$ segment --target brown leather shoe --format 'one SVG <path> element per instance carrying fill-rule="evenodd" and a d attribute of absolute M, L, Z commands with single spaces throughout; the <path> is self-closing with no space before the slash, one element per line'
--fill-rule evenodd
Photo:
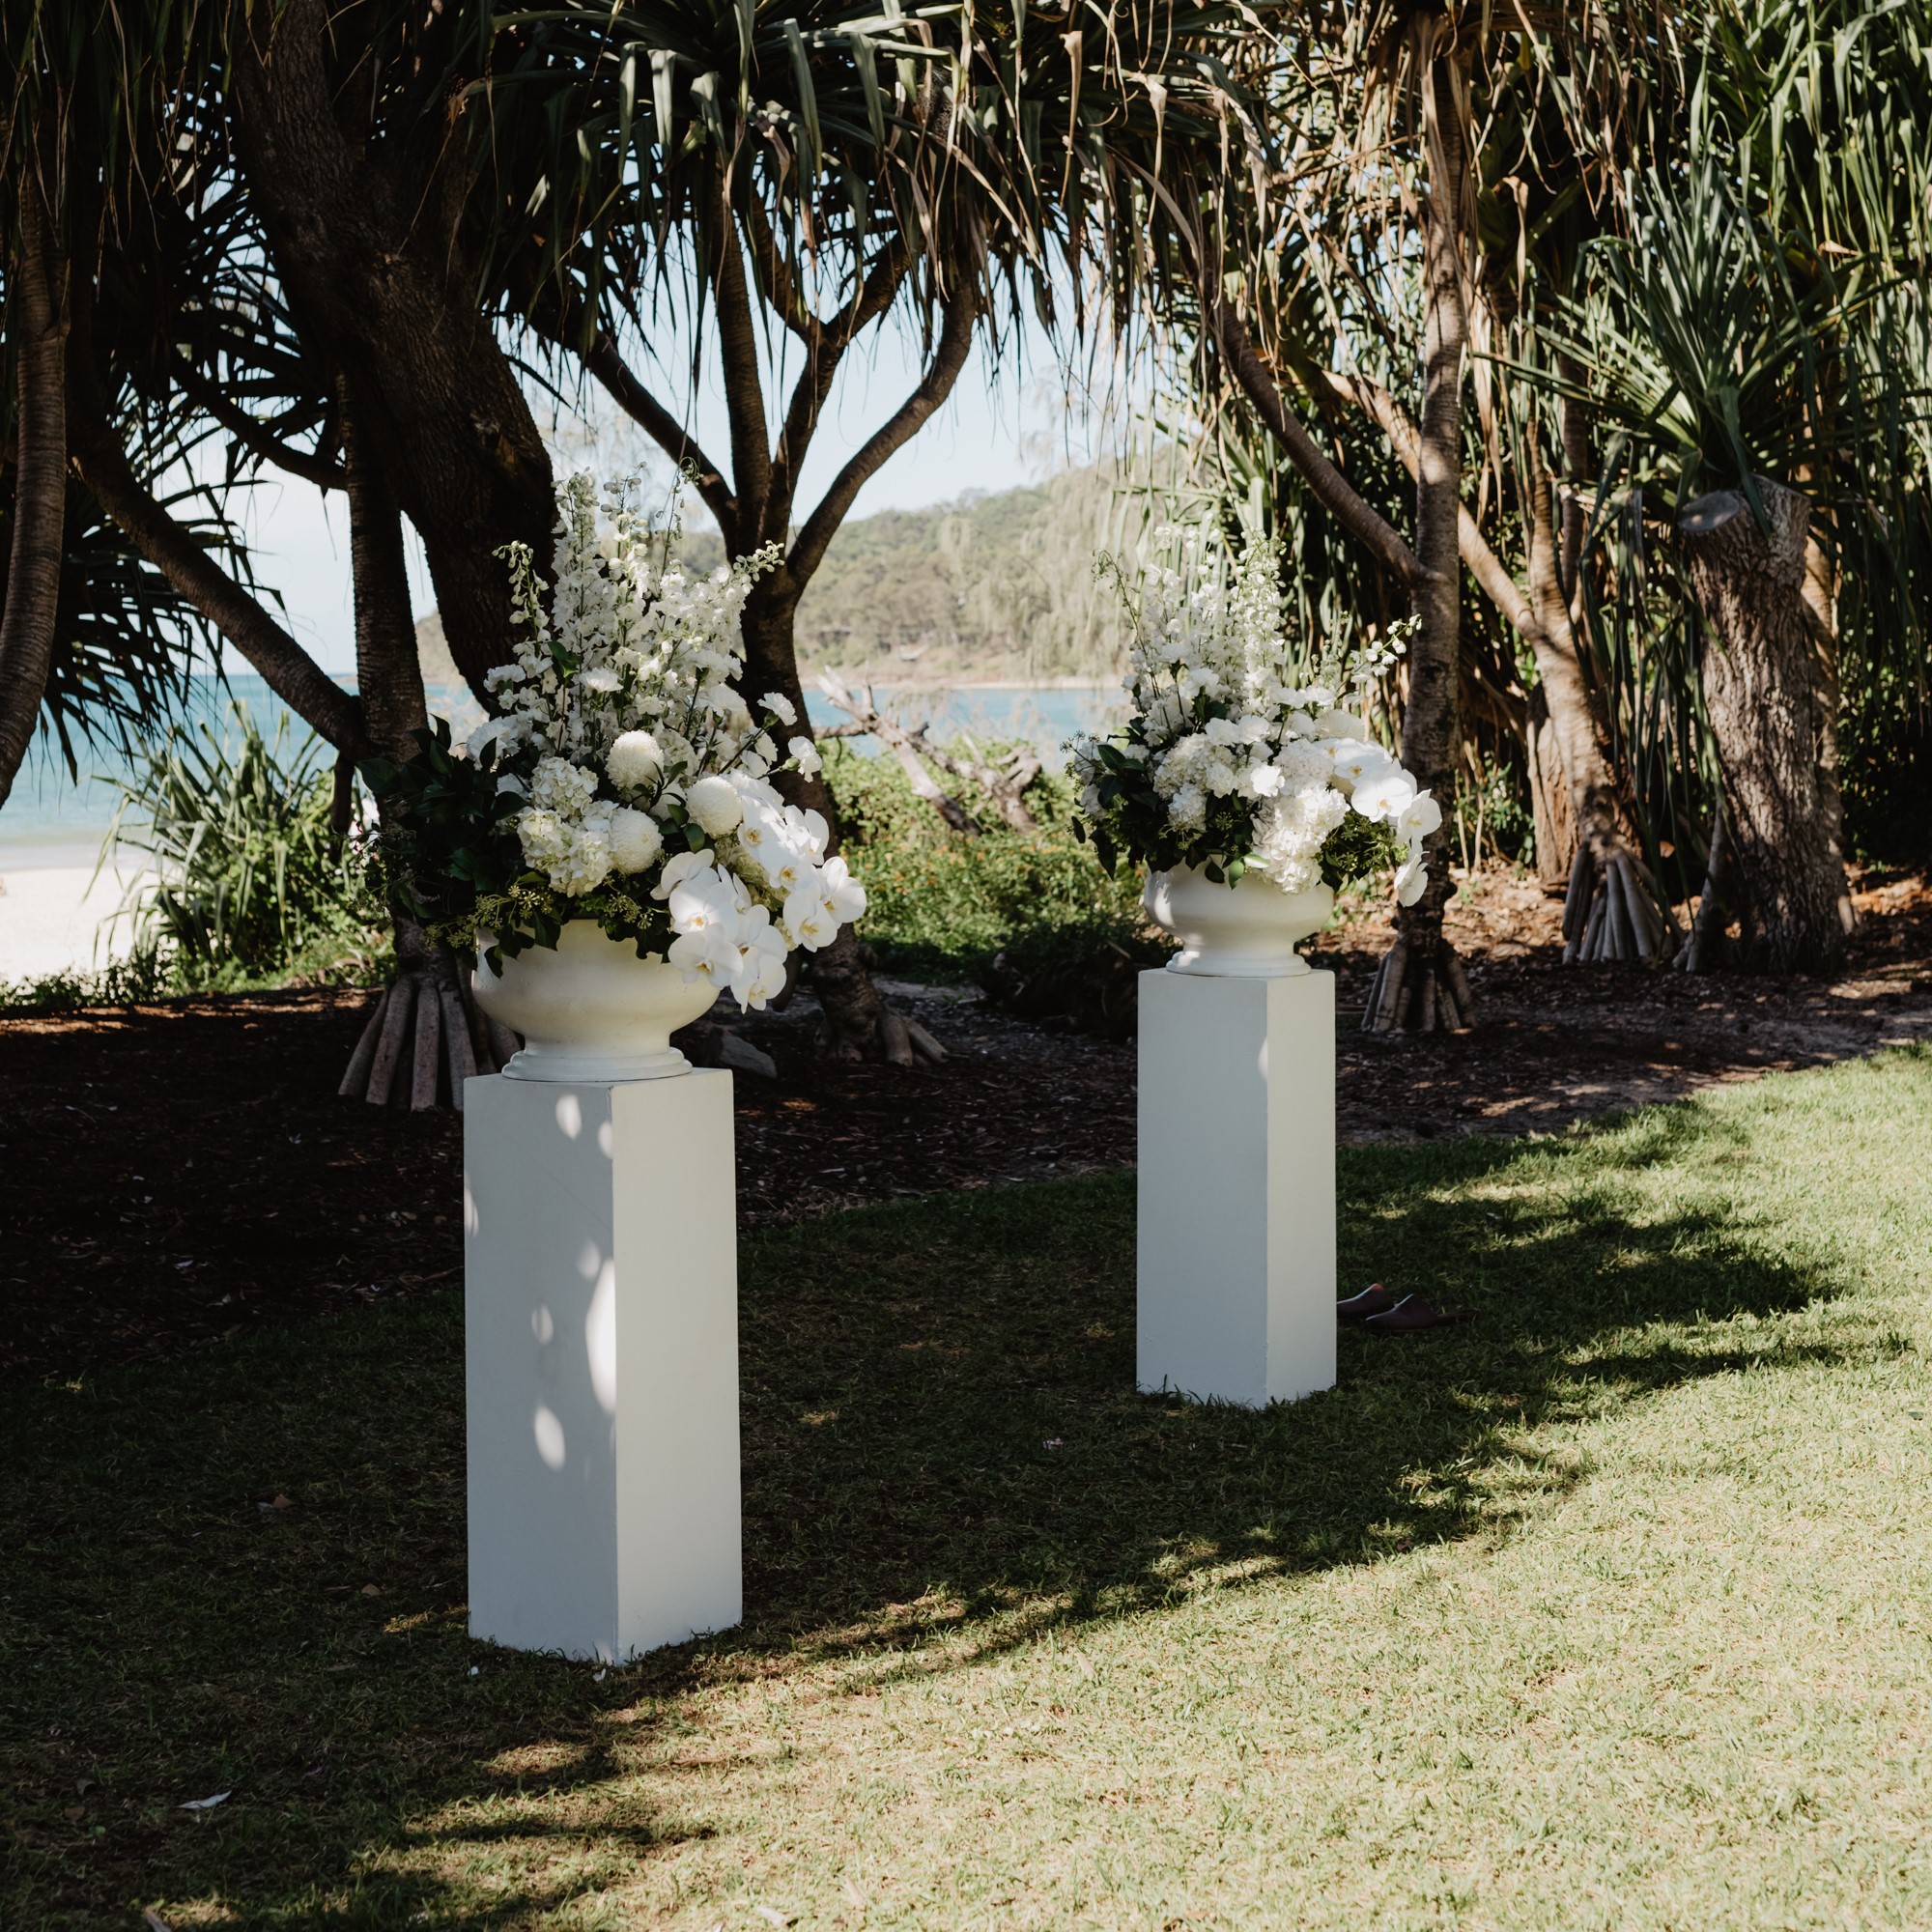
<path fill-rule="evenodd" d="M 1393 1309 L 1397 1304 L 1397 1297 L 1381 1284 L 1378 1283 L 1353 1296 L 1338 1301 L 1336 1308 L 1338 1321 L 1345 1322 L 1358 1322 Z"/>
<path fill-rule="evenodd" d="M 1439 1310 L 1420 1295 L 1412 1294 L 1404 1297 L 1384 1312 L 1372 1315 L 1364 1322 L 1365 1328 L 1383 1334 L 1406 1334 L 1471 1321 L 1475 1319 L 1472 1310 Z"/>

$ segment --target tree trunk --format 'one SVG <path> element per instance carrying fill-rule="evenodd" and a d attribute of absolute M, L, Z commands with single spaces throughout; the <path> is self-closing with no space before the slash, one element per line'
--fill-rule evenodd
<path fill-rule="evenodd" d="M 1577 849 L 1577 831 L 1557 736 L 1550 716 L 1548 687 L 1539 682 L 1528 694 L 1524 737 L 1533 816 L 1536 870 L 1540 884 L 1550 894 L 1564 890 L 1571 875 Z"/>
<path fill-rule="evenodd" d="M 1467 156 L 1462 94 L 1440 22 L 1423 23 L 1431 53 L 1423 78 L 1431 179 L 1425 208 L 1423 410 L 1418 427 L 1416 554 L 1425 573 L 1411 593 L 1419 630 L 1408 651 L 1402 762 L 1443 808 L 1446 822 L 1428 841 L 1428 882 L 1421 899 L 1398 912 L 1397 941 L 1370 997 L 1363 1023 L 1369 1031 L 1402 1027 L 1425 1032 L 1473 1023 L 1465 980 L 1442 932 L 1443 911 L 1451 892 L 1446 818 L 1453 799 L 1460 689 L 1462 404 L 1466 341 L 1465 272 L 1462 237 Z"/>
<path fill-rule="evenodd" d="M 12 541 L 0 615 L 0 804 L 4 804 L 33 738 L 52 659 L 63 557 L 68 457 L 66 400 L 67 312 L 64 266 L 44 210 L 35 169 L 21 168 L 16 205 L 15 255 L 8 275 L 11 327 L 17 374 L 16 450 Z"/>
<path fill-rule="evenodd" d="M 277 267 L 307 326 L 323 335 L 331 362 L 377 403 L 365 421 L 366 448 L 424 542 L 450 653 L 481 700 L 496 709 L 480 683 L 485 671 L 508 659 L 512 618 L 508 575 L 497 551 L 520 540 L 547 564 L 554 512 L 550 463 L 516 374 L 485 315 L 460 231 L 471 193 L 469 130 L 454 125 L 428 161 L 413 142 L 381 142 L 353 119 L 370 93 L 368 76 L 333 72 L 326 0 L 292 0 L 284 9 L 260 8 L 236 43 L 236 144 Z M 353 65 L 366 51 L 349 43 L 340 52 Z"/>
<path fill-rule="evenodd" d="M 425 696 L 412 624 L 401 515 L 368 428 L 381 401 L 350 379 L 342 384 L 343 447 L 350 513 L 358 682 L 370 739 L 378 753 L 397 760 L 416 751 L 412 736 L 427 724 Z M 338 1092 L 344 1096 L 424 1111 L 445 1098 L 460 1110 L 465 1078 L 491 1069 L 499 1054 L 486 1021 L 472 1004 L 462 969 L 447 948 L 434 945 L 416 922 L 405 915 L 395 918 L 396 976 L 371 1013 Z"/>
<path fill-rule="evenodd" d="M 1839 907 L 1848 897 L 1823 770 L 1827 737 L 1821 713 L 1816 657 L 1803 597 L 1810 503 L 1802 493 L 1763 477 L 1754 480 L 1770 525 L 1763 529 L 1742 492 L 1716 492 L 1688 505 L 1677 520 L 1677 542 L 1705 629 L 1699 674 L 1724 784 L 1730 873 L 1746 928 L 1743 962 L 1747 969 L 1785 974 L 1834 971 L 1843 961 L 1846 933 Z"/>
<path fill-rule="evenodd" d="M 843 925 L 831 945 L 810 955 L 804 970 L 824 1015 L 826 1051 L 834 1058 L 857 1061 L 880 1058 L 910 1066 L 917 1057 L 915 1041 L 904 1021 L 890 1009 L 870 979 L 854 926 Z M 784 566 L 756 585 L 745 608 L 742 626 L 747 653 L 742 692 L 753 708 L 768 692 L 788 698 L 797 712 L 799 733 L 812 735 L 796 660 L 795 624 L 798 594 Z M 843 838 L 837 799 L 823 777 L 781 774 L 779 786 L 792 804 L 820 811 L 830 829 L 829 852 L 838 852 Z"/>
<path fill-rule="evenodd" d="M 1592 963 L 1624 960 L 1653 962 L 1676 947 L 1675 921 L 1649 877 L 1634 832 L 1633 812 L 1607 750 L 1607 734 L 1577 648 L 1552 502 L 1552 483 L 1542 458 L 1540 426 L 1532 422 L 1526 439 L 1528 478 L 1526 512 L 1529 592 L 1534 620 L 1529 636 L 1563 771 L 1576 834 L 1564 915 L 1565 959 Z"/>
<path fill-rule="evenodd" d="M 1806 534 L 1804 603 L 1810 616 L 1816 678 L 1820 782 L 1832 848 L 1842 871 L 1844 857 L 1844 815 L 1837 724 L 1841 699 L 1837 627 L 1838 573 L 1836 563 L 1814 533 Z M 1839 922 L 1848 934 L 1857 929 L 1858 918 L 1847 881 L 1838 905 Z"/>

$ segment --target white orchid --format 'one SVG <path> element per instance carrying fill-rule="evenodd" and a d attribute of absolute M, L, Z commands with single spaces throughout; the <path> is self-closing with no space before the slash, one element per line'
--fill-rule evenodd
<path fill-rule="evenodd" d="M 1382 769 L 1355 781 L 1351 797 L 1352 809 L 1371 821 L 1395 823 L 1413 803 L 1417 795 L 1413 781 L 1406 771 L 1390 762 Z"/>

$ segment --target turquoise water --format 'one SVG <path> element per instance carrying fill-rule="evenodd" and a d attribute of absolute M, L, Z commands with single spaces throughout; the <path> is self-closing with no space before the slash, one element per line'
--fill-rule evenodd
<path fill-rule="evenodd" d="M 93 865 L 121 797 L 115 781 L 131 776 L 132 762 L 111 748 L 80 749 L 80 779 L 71 778 L 44 736 L 36 743 L 0 815 L 0 867 Z M 1120 695 L 1116 689 L 1044 690 L 968 690 L 954 693 L 899 695 L 879 686 L 876 700 L 909 725 L 928 717 L 937 737 L 965 732 L 991 739 L 1023 739 L 1052 750 L 1076 731 L 1098 727 L 1119 713 Z M 185 714 L 188 723 L 212 722 L 219 729 L 230 701 L 242 701 L 270 739 L 278 721 L 288 717 L 291 749 L 309 736 L 258 676 L 237 676 L 224 685 L 213 678 L 197 678 Z M 478 716 L 467 691 L 434 689 L 431 708 L 454 719 L 460 732 Z M 835 724 L 845 716 L 814 693 L 809 704 L 814 725 Z M 861 753 L 876 753 L 876 741 L 863 738 L 852 741 Z"/>

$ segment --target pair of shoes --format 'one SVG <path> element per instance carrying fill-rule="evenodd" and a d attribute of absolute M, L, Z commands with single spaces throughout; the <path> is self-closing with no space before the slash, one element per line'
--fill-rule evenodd
<path fill-rule="evenodd" d="M 1336 1311 L 1339 1321 L 1357 1322 L 1393 1309 L 1397 1304 L 1397 1297 L 1381 1284 L 1378 1283 L 1353 1296 L 1338 1301 Z"/>
<path fill-rule="evenodd" d="M 1384 1310 L 1371 1314 L 1364 1321 L 1364 1328 L 1385 1334 L 1406 1334 L 1474 1321 L 1474 1311 L 1465 1309 L 1439 1310 L 1420 1295 L 1410 1293 Z"/>

